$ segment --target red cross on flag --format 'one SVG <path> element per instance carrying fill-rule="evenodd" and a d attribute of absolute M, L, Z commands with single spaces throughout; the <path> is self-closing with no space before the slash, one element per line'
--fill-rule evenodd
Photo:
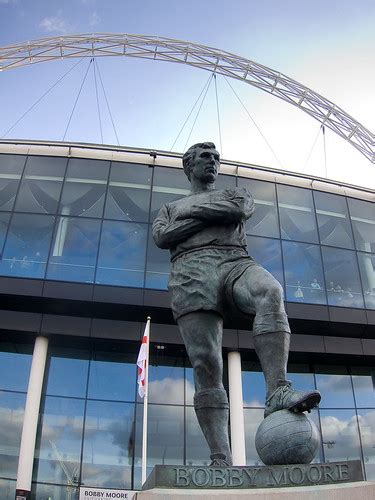
<path fill-rule="evenodd" d="M 141 398 L 145 397 L 146 391 L 146 387 L 147 381 L 146 376 L 146 372 L 148 368 L 148 351 L 150 327 L 150 318 L 147 318 L 147 321 L 137 361 L 138 373 L 138 393 Z"/>

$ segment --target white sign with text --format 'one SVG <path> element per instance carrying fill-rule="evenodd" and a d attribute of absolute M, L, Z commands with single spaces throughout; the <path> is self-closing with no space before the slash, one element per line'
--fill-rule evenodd
<path fill-rule="evenodd" d="M 108 489 L 85 487 L 80 487 L 80 493 L 79 500 L 132 500 L 136 492 L 127 490 Z"/>

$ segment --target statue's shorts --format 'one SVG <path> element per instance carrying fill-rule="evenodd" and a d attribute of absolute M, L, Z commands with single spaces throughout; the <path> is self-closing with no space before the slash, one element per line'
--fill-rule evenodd
<path fill-rule="evenodd" d="M 214 311 L 223 317 L 239 309 L 233 297 L 233 287 L 236 281 L 245 273 L 250 278 L 245 282 L 246 290 L 246 297 L 249 297 L 248 306 L 243 313 L 247 314 L 251 312 L 256 314 L 253 327 L 254 334 L 265 333 L 275 331 L 290 331 L 287 318 L 282 300 L 272 302 L 272 307 L 262 309 L 257 307 L 257 298 L 253 292 L 252 281 L 264 282 L 266 287 L 274 287 L 279 291 L 281 287 L 272 275 L 250 257 L 244 249 L 236 247 L 220 248 L 208 247 L 189 251 L 175 258 L 172 262 L 169 284 L 169 289 L 172 295 L 171 304 L 173 315 L 176 320 L 183 315 L 196 311 Z M 256 288 L 259 290 L 259 284 Z"/>

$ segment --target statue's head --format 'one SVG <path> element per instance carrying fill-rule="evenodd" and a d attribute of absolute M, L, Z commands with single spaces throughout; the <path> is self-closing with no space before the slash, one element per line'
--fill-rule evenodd
<path fill-rule="evenodd" d="M 203 175 L 206 179 L 207 182 L 214 182 L 217 176 L 220 165 L 220 156 L 214 143 L 210 142 L 201 142 L 193 145 L 186 151 L 182 158 L 184 171 L 190 182 L 191 179 L 191 172 L 195 166 L 199 170 L 198 175 Z"/>

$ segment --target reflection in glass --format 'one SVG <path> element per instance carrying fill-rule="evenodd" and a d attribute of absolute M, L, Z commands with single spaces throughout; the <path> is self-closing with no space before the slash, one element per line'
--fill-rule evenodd
<path fill-rule="evenodd" d="M 375 480 L 375 409 L 363 409 L 358 411 L 358 419 L 363 453 L 364 463 L 366 475 L 366 480 Z"/>
<path fill-rule="evenodd" d="M 314 243 L 318 243 L 318 239 L 312 195 L 312 191 L 306 189 L 291 187 L 283 185 L 277 185 L 278 200 L 280 217 L 281 235 L 282 239 L 287 239 Z"/>
<path fill-rule="evenodd" d="M 185 367 L 185 404 L 188 405 L 193 405 L 194 403 L 194 395 L 195 389 L 194 385 L 193 368 L 192 368 L 189 363 L 189 366 Z"/>
<path fill-rule="evenodd" d="M 144 224 L 110 221 L 104 221 L 103 223 L 96 279 L 97 283 L 136 287 L 143 287 L 147 233 L 148 226 Z"/>
<path fill-rule="evenodd" d="M 13 393 L 0 391 L 0 476 L 11 478 L 17 478 L 18 461 L 21 437 L 26 397 L 26 394 Z"/>
<path fill-rule="evenodd" d="M 27 391 L 28 382 L 32 358 L 32 347 L 33 346 L 13 343 L 0 343 L 0 389 L 20 391 Z"/>
<path fill-rule="evenodd" d="M 131 489 L 131 470 L 134 445 L 134 403 L 127 403 L 92 401 L 88 401 L 87 405 L 85 425 L 82 470 L 82 483 L 88 486 Z"/>
<path fill-rule="evenodd" d="M 320 405 L 321 408 L 354 408 L 354 401 L 352 387 L 350 377 L 347 373 L 346 369 L 341 367 L 327 366 L 317 366 L 315 368 L 317 389 L 322 393 L 322 399 Z"/>
<path fill-rule="evenodd" d="M 79 492 L 77 487 L 73 486 L 61 486 L 45 484 L 32 484 L 32 498 L 35 498 L 37 500 L 78 500 L 78 496 Z"/>
<path fill-rule="evenodd" d="M 320 240 L 322 244 L 353 249 L 354 247 L 352 233 L 349 220 L 346 202 L 344 197 L 322 192 L 315 191 L 314 194 Z"/>
<path fill-rule="evenodd" d="M 0 479 L 0 498 L 3 500 L 14 500 L 16 491 L 16 481 L 14 480 Z"/>
<path fill-rule="evenodd" d="M 260 369 L 259 364 L 253 363 L 244 362 L 242 365 L 242 379 L 243 395 L 244 407 L 255 407 L 260 408 L 264 407 L 264 403 L 266 395 L 266 387 L 264 378 L 263 373 Z"/>
<path fill-rule="evenodd" d="M 169 404 L 184 404 L 184 377 L 183 358 L 173 358 L 165 356 L 152 356 L 150 361 L 149 374 L 149 399 L 150 403 Z"/>
<path fill-rule="evenodd" d="M 150 221 L 153 221 L 162 205 L 173 201 L 182 197 L 190 192 L 190 184 L 182 169 L 177 169 L 161 167 L 154 167 L 153 189 L 152 192 L 151 208 Z"/>
<path fill-rule="evenodd" d="M 84 404 L 84 400 L 56 397 L 46 397 L 44 407 L 43 419 L 39 429 L 35 459 L 34 475 L 32 479 L 42 482 L 65 484 L 73 486 L 78 484 L 80 468 L 80 459 L 82 435 Z"/>
<path fill-rule="evenodd" d="M 102 217 L 106 187 L 109 170 L 109 162 L 100 160 L 74 159 L 69 160 L 68 167 L 60 204 L 59 212 L 65 215 L 73 215 L 87 217 Z"/>
<path fill-rule="evenodd" d="M 284 284 L 281 256 L 280 241 L 278 240 L 251 236 L 247 236 L 248 252 L 254 260 L 260 264 L 276 278 L 283 287 Z"/>
<path fill-rule="evenodd" d="M 315 245 L 282 241 L 286 287 L 286 297 L 288 301 L 321 304 L 325 304 L 326 300 L 320 250 L 319 246 Z"/>
<path fill-rule="evenodd" d="M 366 408 L 375 407 L 375 369 L 370 367 L 352 367 L 351 369 L 352 379 L 354 390 L 356 404 L 357 408 Z"/>
<path fill-rule="evenodd" d="M 0 262 L 0 274 L 10 276 L 17 276 L 37 278 L 43 278 L 45 273 L 46 264 L 52 233 L 53 226 L 55 218 L 51 216 L 27 214 L 14 214 L 12 218 L 10 227 L 5 244 L 2 260 Z"/>
<path fill-rule="evenodd" d="M 167 289 L 170 270 L 170 258 L 169 253 L 164 250 L 157 247 L 153 239 L 151 230 L 150 229 L 148 239 L 148 246 L 146 267 L 147 265 L 146 274 L 146 280 L 145 287 L 147 288 L 165 290 Z"/>
<path fill-rule="evenodd" d="M 375 253 L 375 205 L 374 203 L 348 198 L 349 209 L 354 233 L 354 237 L 357 249 L 362 251 Z"/>
<path fill-rule="evenodd" d="M 85 397 L 87 380 L 88 364 L 88 352 L 82 351 L 77 349 L 63 348 L 56 348 L 52 347 L 49 358 L 47 379 L 46 394 L 58 396 Z"/>
<path fill-rule="evenodd" d="M 0 154 L 0 210 L 12 210 L 13 206 L 19 183 L 25 163 L 26 157 L 19 155 L 14 155 Z"/>
<path fill-rule="evenodd" d="M 197 419 L 194 408 L 190 407 L 185 407 L 186 423 L 186 465 L 197 465 L 210 466 L 210 451 Z"/>
<path fill-rule="evenodd" d="M 361 276 L 363 289 L 364 293 L 364 297 L 366 308 L 371 309 L 375 309 L 375 256 L 367 253 L 357 252 L 358 257 Z"/>
<path fill-rule="evenodd" d="M 25 212 L 47 213 L 52 214 L 56 213 L 67 163 L 67 158 L 62 158 L 29 156 L 26 165 L 24 174 L 15 205 L 15 211 Z"/>
<path fill-rule="evenodd" d="M 105 219 L 115 219 L 142 222 L 147 222 L 149 209 L 152 169 L 146 165 L 112 162 L 111 167 L 109 185 L 106 203 L 105 214 Z"/>
<path fill-rule="evenodd" d="M 93 358 L 90 363 L 90 368 L 88 394 L 89 398 L 109 400 L 128 401 L 134 401 L 135 395 L 136 367 L 136 360 L 134 356 L 116 352 L 100 352 L 97 351 L 93 353 Z"/>
<path fill-rule="evenodd" d="M 59 217 L 56 224 L 52 245 L 51 254 L 47 271 L 47 278 L 57 280 L 87 282 L 93 282 L 99 235 L 100 220 L 84 220 L 77 218 Z"/>
<path fill-rule="evenodd" d="M 11 213 L 0 212 L 0 254 L 2 254 L 3 247 L 9 223 Z"/>
<path fill-rule="evenodd" d="M 357 418 L 354 410 L 320 410 L 321 424 L 323 442 L 323 446 L 326 462 L 338 461 L 357 460 L 361 457 Z"/>
<path fill-rule="evenodd" d="M 252 216 L 246 223 L 246 232 L 249 234 L 279 238 L 280 237 L 279 230 L 278 217 L 276 203 L 276 198 L 275 185 L 272 183 L 255 180 L 246 179 L 242 178 L 238 178 L 238 185 L 241 187 L 246 187 L 253 196 L 255 204 L 255 210 Z"/>
<path fill-rule="evenodd" d="M 264 409 L 245 408 L 244 411 L 245 438 L 246 454 L 246 465 L 264 465 L 259 457 L 255 447 L 255 436 L 258 428 L 264 418 Z"/>
<path fill-rule="evenodd" d="M 325 273 L 328 301 L 329 305 L 348 307 L 363 308 L 364 306 L 359 275 L 357 262 L 355 252 L 351 251 L 326 247 L 322 247 L 323 262 Z"/>

